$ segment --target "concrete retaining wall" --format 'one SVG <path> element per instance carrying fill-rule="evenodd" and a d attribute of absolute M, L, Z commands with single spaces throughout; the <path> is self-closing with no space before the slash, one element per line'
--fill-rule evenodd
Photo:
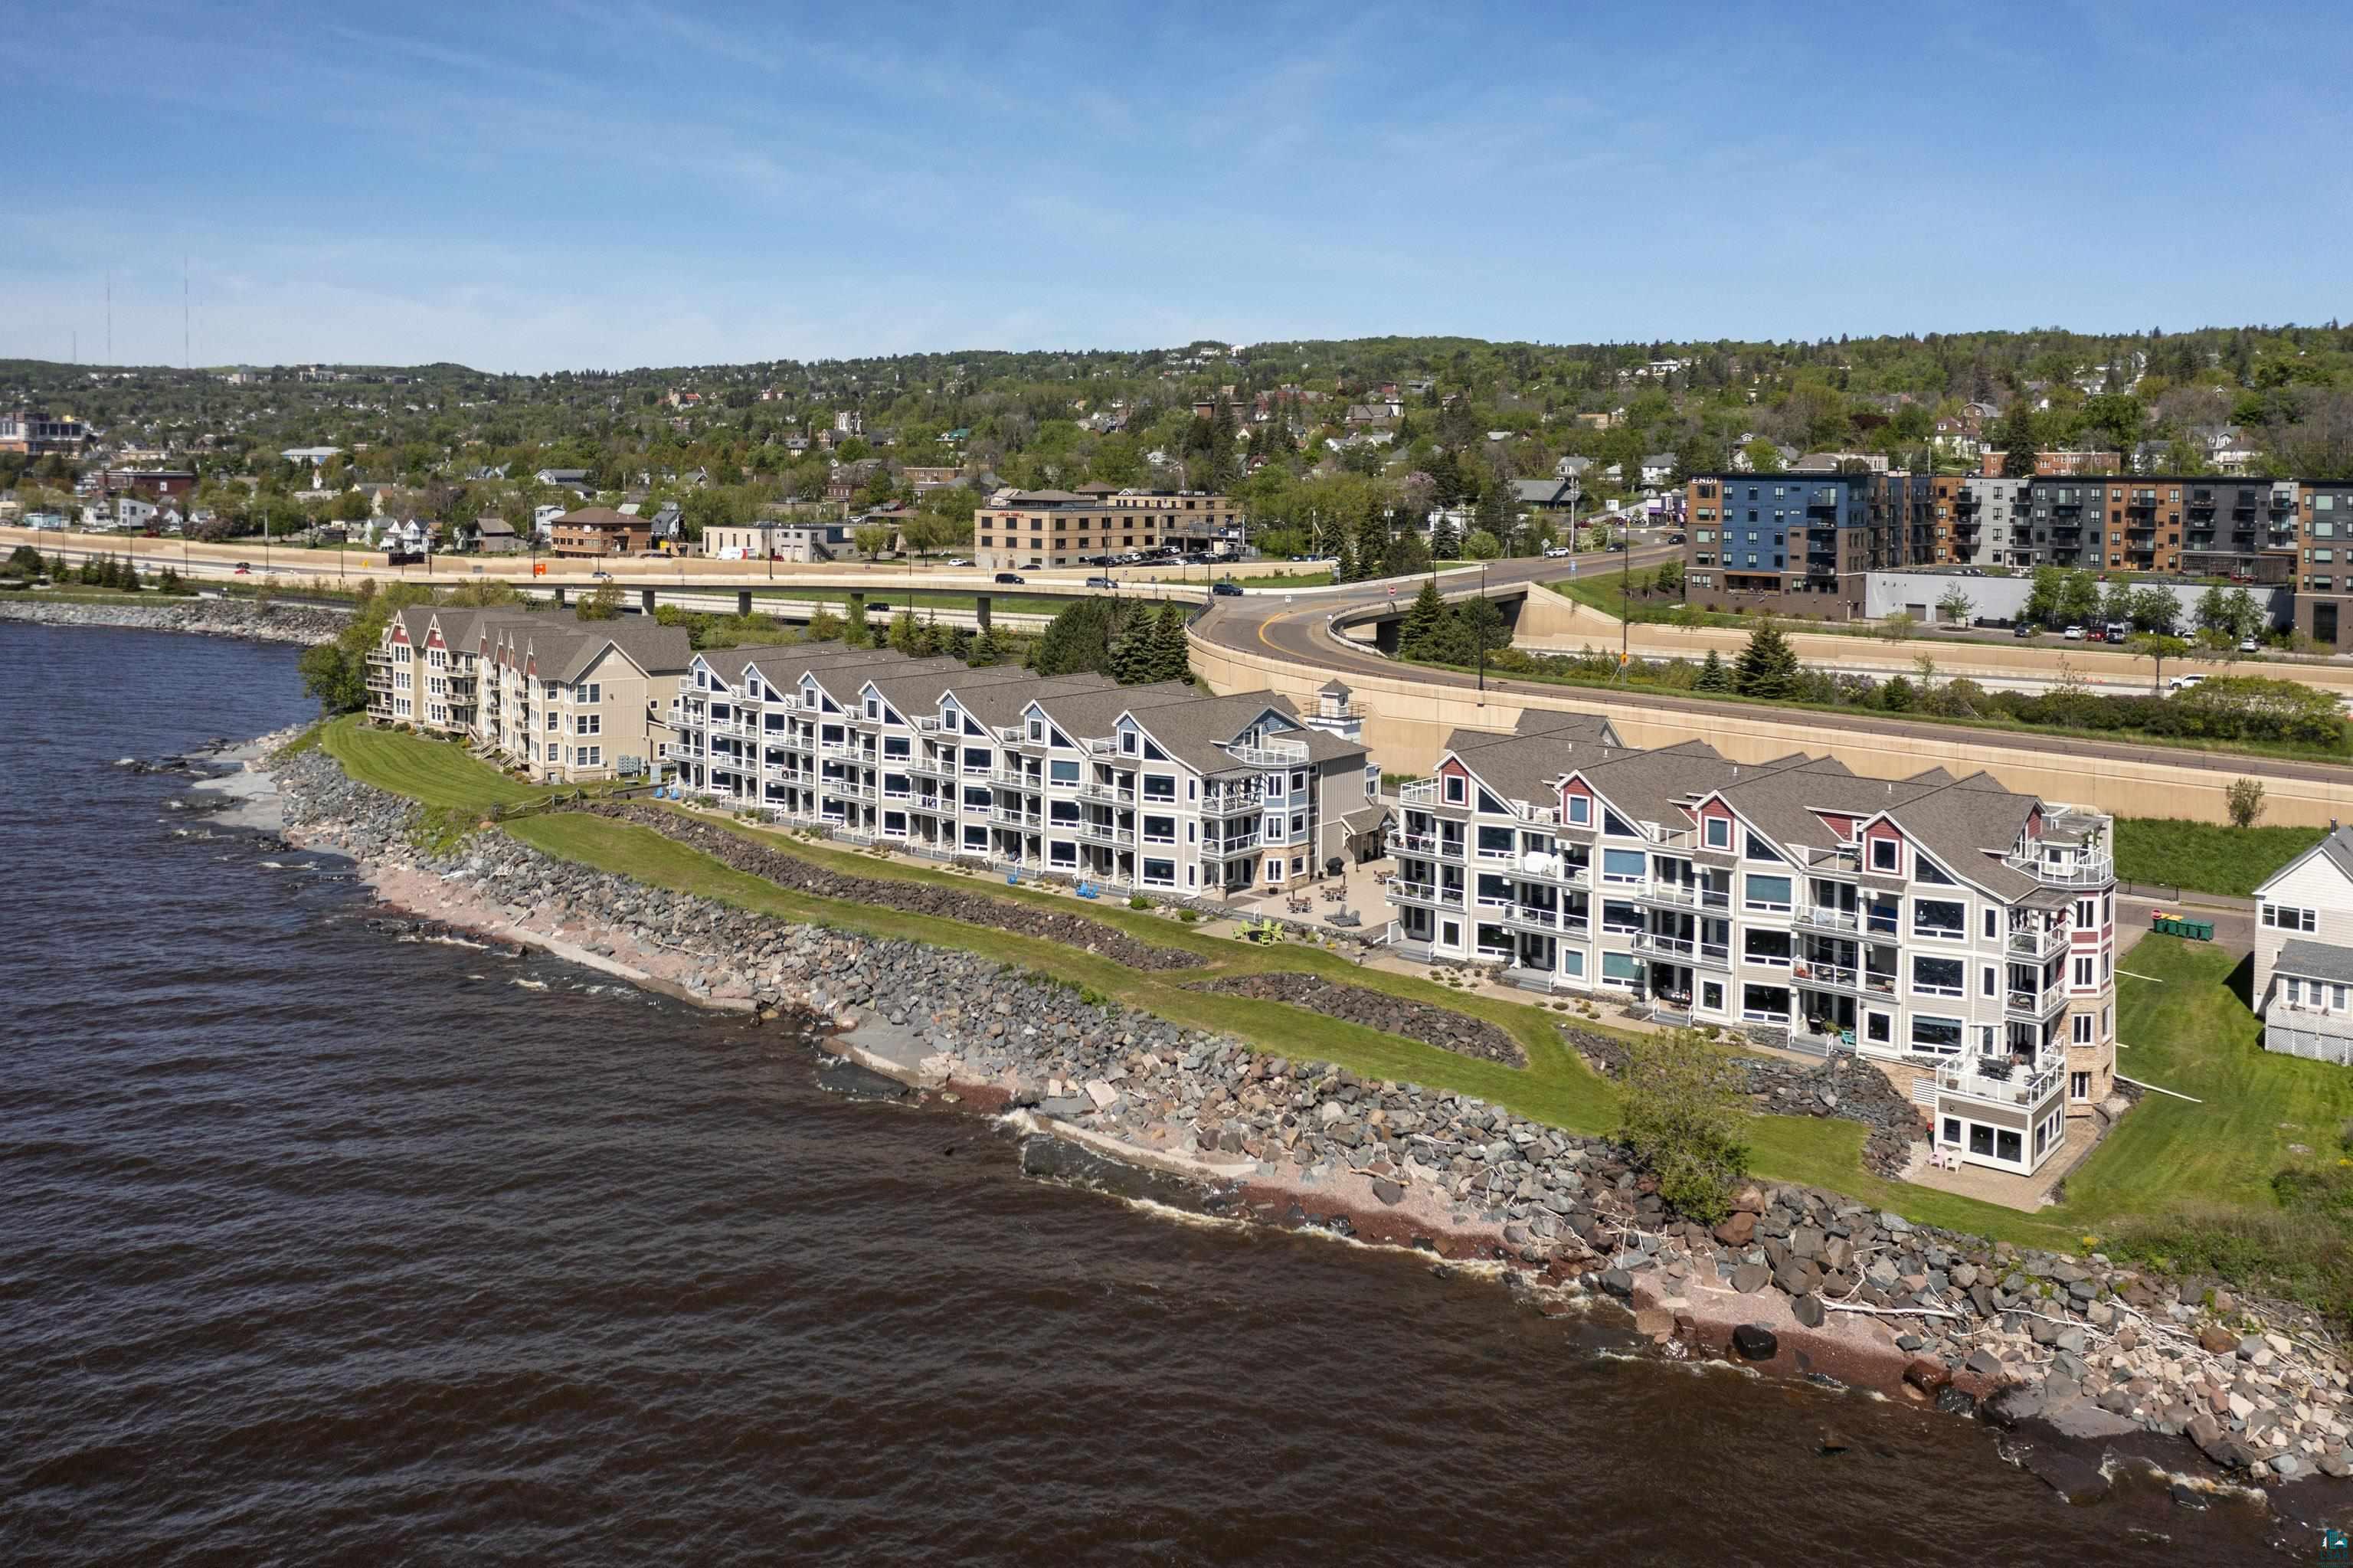
<path fill-rule="evenodd" d="M 1700 738 L 1736 761 L 1761 761 L 1799 751 L 1834 757 L 1862 775 L 1895 779 L 1940 766 L 1958 775 L 1984 768 L 2013 789 L 2127 815 L 2227 821 L 2227 786 L 2238 776 L 2258 777 L 2265 782 L 2267 824 L 2323 826 L 2332 819 L 2353 819 L 2353 770 L 2320 779 L 2275 775 L 2259 758 L 2214 758 L 2187 752 L 2183 762 L 2106 759 L 2067 751 L 2024 751 L 1964 730 L 1918 736 L 1823 728 L 1810 713 L 1690 712 L 1598 701 L 1569 688 L 1531 696 L 1501 694 L 1430 683 L 1402 667 L 1397 676 L 1344 675 L 1366 717 L 1365 741 L 1384 771 L 1423 772 L 1432 768 L 1447 734 L 1458 727 L 1509 731 L 1525 706 L 1604 714 L 1630 745 L 1653 748 Z M 1192 669 L 1216 693 L 1272 688 L 1309 708 L 1330 673 L 1310 664 L 1234 650 L 1206 641 L 1196 632 L 1191 635 Z"/>

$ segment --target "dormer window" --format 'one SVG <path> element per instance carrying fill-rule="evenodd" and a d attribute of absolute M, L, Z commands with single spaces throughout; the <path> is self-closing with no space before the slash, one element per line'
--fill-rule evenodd
<path fill-rule="evenodd" d="M 1044 726 L 1042 721 L 1031 719 L 1028 726 L 1028 737 L 1030 742 L 1041 742 L 1044 738 Z"/>
<path fill-rule="evenodd" d="M 1900 874 L 1900 850 L 1896 841 L 1889 838 L 1879 838 L 1872 842 L 1870 864 L 1873 871 L 1891 874 Z"/>
<path fill-rule="evenodd" d="M 1120 736 L 1120 749 L 1124 754 L 1131 756 L 1136 755 L 1138 748 L 1138 737 L 1136 732 L 1130 730 L 1124 730 Z"/>
<path fill-rule="evenodd" d="M 1467 799 L 1466 781 L 1459 776 L 1448 776 L 1444 781 L 1444 799 L 1446 803 L 1452 805 L 1463 804 Z"/>
<path fill-rule="evenodd" d="M 1589 826 L 1591 819 L 1591 801 L 1588 797 L 1577 795 L 1567 797 L 1567 821 L 1572 826 Z"/>
<path fill-rule="evenodd" d="M 1711 816 L 1704 819 L 1703 824 L 1704 842 L 1708 848 L 1729 850 L 1732 842 L 1731 823 L 1728 818 Z"/>

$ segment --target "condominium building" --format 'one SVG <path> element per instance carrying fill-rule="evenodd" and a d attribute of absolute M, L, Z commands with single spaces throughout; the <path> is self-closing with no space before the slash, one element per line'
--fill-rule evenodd
<path fill-rule="evenodd" d="M 2068 1116 L 2090 1116 L 2114 1084 L 2114 885 L 2107 817 L 2009 791 L 1983 772 L 1957 779 L 1938 768 L 1901 781 L 1862 778 L 1834 760 L 1795 755 L 1759 764 L 1735 763 L 1698 741 L 1650 752 L 1627 747 L 1599 716 L 1531 714 L 1514 735 L 1454 733 L 1434 775 L 1402 790 L 1394 832 L 1393 938 L 1409 956 L 1482 964 L 1531 988 L 1616 996 L 1654 1019 L 1746 1030 L 1815 1054 L 1848 1050 L 1876 1064 L 1930 1116 L 1934 1140 L 1967 1160 L 2017 1173 L 2037 1170 L 2065 1140 Z"/>
<path fill-rule="evenodd" d="M 857 842 L 1150 891 L 1208 893 L 1285 886 L 1377 848 L 1385 813 L 1376 801 L 1378 775 L 1362 746 L 1338 733 L 1348 715 L 1324 712 L 1303 718 L 1285 697 L 1264 692 L 1213 696 L 1179 683 L 1123 687 L 1098 674 L 1053 677 L 829 643 L 705 651 L 695 655 L 679 692 L 670 757 L 688 788 Z"/>
<path fill-rule="evenodd" d="M 79 419 L 22 408 L 0 413 L 0 451 L 34 456 L 51 455 L 79 456 L 89 450 L 95 439 L 87 425 Z"/>
<path fill-rule="evenodd" d="M 1243 524 L 1240 504 L 1227 496 L 1201 493 L 1124 490 L 1094 482 L 1071 491 L 997 491 L 975 514 L 975 558 L 980 567 L 998 569 L 1079 565 L 1099 556 L 1176 548 L 1187 552 L 1230 553 L 1239 546 Z"/>
<path fill-rule="evenodd" d="M 393 617 L 368 661 L 369 719 L 462 740 L 496 755 L 541 782 L 580 782 L 649 772 L 671 738 L 667 720 L 691 652 L 686 630 L 638 620 L 589 622 L 549 612 L 423 605 L 406 608 Z"/>
<path fill-rule="evenodd" d="M 2353 645 L 2353 481 L 2306 482 L 2299 486 L 2301 512 L 2295 616 L 2296 629 L 2324 651 Z"/>
<path fill-rule="evenodd" d="M 1845 620 L 1863 615 L 1862 574 L 1872 570 L 1936 563 L 1936 554 L 1933 489 L 1929 477 L 1899 471 L 1813 472 L 1767 475 L 1727 473 L 1695 476 L 1686 486 L 1685 592 L 1692 604 L 1712 609 L 1738 608 Z"/>
<path fill-rule="evenodd" d="M 594 506 L 572 510 L 554 517 L 550 532 L 554 554 L 563 557 L 590 557 L 646 553 L 653 547 L 650 521 L 607 507 Z"/>
<path fill-rule="evenodd" d="M 2179 482 L 2184 491 L 2184 537 L 2179 567 L 2187 575 L 2221 577 L 2261 584 L 2289 584 L 2298 574 L 2300 514 L 2297 481 L 2251 476 L 2242 478 L 2193 478 Z"/>

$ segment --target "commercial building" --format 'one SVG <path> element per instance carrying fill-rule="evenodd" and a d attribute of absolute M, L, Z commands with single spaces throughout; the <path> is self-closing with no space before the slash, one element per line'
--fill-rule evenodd
<path fill-rule="evenodd" d="M 1012 870 L 1178 895 L 1286 886 L 1375 850 L 1386 814 L 1376 802 L 1378 771 L 1354 738 L 1345 692 L 1326 693 L 1315 714 L 1302 716 L 1286 698 L 1264 692 L 1212 696 L 1180 683 L 1124 687 L 1093 673 L 1054 678 L 830 643 L 704 651 L 694 655 L 678 694 L 669 757 L 686 787 L 785 821 L 822 828 L 839 837 Z"/>
<path fill-rule="evenodd" d="M 2184 492 L 2184 536 L 2180 560 L 2181 570 L 2192 576 L 2227 577 L 2245 582 L 2273 584 L 2293 582 L 2298 574 L 2300 514 L 2297 481 L 2247 476 L 2237 478 L 2196 478 L 2179 481 Z"/>
<path fill-rule="evenodd" d="M 0 451 L 31 456 L 61 455 L 77 458 L 88 450 L 95 437 L 81 420 L 23 409 L 9 412 L 0 412 Z"/>
<path fill-rule="evenodd" d="M 2269 1051 L 2353 1065 L 2353 830 L 2333 828 L 2327 837 L 2281 869 L 2256 890 L 2257 927 L 2252 993 L 2264 1023 L 2263 1047 Z"/>
<path fill-rule="evenodd" d="M 2068 1117 L 2090 1117 L 2113 1088 L 2115 908 L 2108 817 L 2011 792 L 1983 772 L 1957 779 L 1938 768 L 1897 781 L 1858 777 L 1837 761 L 1798 754 L 1760 764 L 1734 763 L 1701 742 L 1647 751 L 1627 747 L 1599 715 L 1530 712 L 1514 735 L 1456 731 L 1432 776 L 1402 789 L 1394 832 L 1393 941 L 1407 957 L 1485 965 L 1514 984 L 1615 999 L 1660 1022 L 1717 1025 L 1818 1054 L 1846 1050 L 1875 1064 L 1930 1115 L 1933 1140 L 1962 1160 L 2016 1173 L 2035 1171 L 2064 1142 Z"/>
<path fill-rule="evenodd" d="M 980 567 L 1001 569 L 1082 565 L 1092 556 L 1176 548 L 1187 552 L 1233 553 L 1241 539 L 1243 518 L 1240 503 L 1226 496 L 1204 493 L 1113 489 L 1105 484 L 1089 484 L 1073 491 L 997 491 L 975 514 L 975 559 Z"/>
<path fill-rule="evenodd" d="M 550 529 L 553 551 L 557 556 L 591 557 L 647 553 L 653 547 L 650 521 L 607 507 L 586 507 L 566 512 L 554 518 Z"/>
<path fill-rule="evenodd" d="M 1936 561 L 1933 488 L 1929 477 L 1894 471 L 1763 475 L 1727 473 L 1696 476 L 1686 484 L 1686 595 L 1694 605 L 1845 620 L 1863 614 L 1862 573 Z"/>
<path fill-rule="evenodd" d="M 535 782 L 575 783 L 649 772 L 672 739 L 668 721 L 691 652 L 686 630 L 636 619 L 588 622 L 550 612 L 424 605 L 406 608 L 393 617 L 367 662 L 368 718 L 468 742 L 524 769 Z"/>

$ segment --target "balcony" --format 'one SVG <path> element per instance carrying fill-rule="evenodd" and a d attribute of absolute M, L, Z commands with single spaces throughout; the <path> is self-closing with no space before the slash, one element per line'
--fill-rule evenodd
<path fill-rule="evenodd" d="M 1136 792 L 1134 788 L 1091 780 L 1082 784 L 1077 791 L 1083 800 L 1131 805 L 1136 800 Z"/>
<path fill-rule="evenodd" d="M 1633 932 L 1632 946 L 1636 952 L 1687 963 L 1694 960 L 1698 944 L 1694 939 L 1670 936 L 1645 930 Z"/>
<path fill-rule="evenodd" d="M 2031 930 L 2012 929 L 2006 944 L 2008 953 L 2022 958 L 2039 959 L 2056 955 L 2065 950 L 2070 944 L 2068 932 L 2064 927 L 2053 927 L 2046 928 Z"/>
<path fill-rule="evenodd" d="M 1442 887 L 1430 884 L 1393 879 L 1388 885 L 1391 901 L 1457 908 L 1462 906 L 1463 890 L 1458 886 Z"/>
<path fill-rule="evenodd" d="M 1503 920 L 1506 927 L 1551 934 L 1562 930 L 1562 918 L 1559 910 L 1527 905 L 1506 904 L 1504 908 Z"/>
<path fill-rule="evenodd" d="M 1860 933 L 1860 919 L 1858 912 L 1828 906 L 1808 905 L 1799 906 L 1792 916 L 1792 925 L 1816 929 L 1850 933 Z"/>
<path fill-rule="evenodd" d="M 1238 746 L 1226 748 L 1229 754 L 1245 766 L 1271 768 L 1289 768 L 1304 766 L 1308 761 L 1308 748 L 1303 742 L 1270 740 L 1256 746 Z"/>
<path fill-rule="evenodd" d="M 1011 768 L 999 767 L 987 770 L 985 776 L 992 784 L 1000 787 L 1037 790 L 1044 786 L 1043 775 L 1030 773 L 1019 768 Z"/>
<path fill-rule="evenodd" d="M 1440 780 L 1430 779 L 1402 786 L 1398 796 L 1401 806 L 1433 808 L 1446 804 L 1440 799 Z"/>
<path fill-rule="evenodd" d="M 2063 1085 L 2065 1072 L 2063 1059 L 2031 1073 L 2021 1067 L 2011 1070 L 2006 1076 L 1995 1064 L 2008 1061 L 2003 1058 L 1982 1059 L 1980 1067 L 1958 1062 L 1939 1063 L 1936 1071 L 1938 1095 L 1948 1095 L 1997 1106 L 2034 1107 L 2057 1096 Z"/>
<path fill-rule="evenodd" d="M 1675 907 L 1721 910 L 1729 909 L 1729 893 L 1695 884 L 1667 883 L 1655 881 L 1633 889 L 1633 896 L 1638 902 Z"/>
<path fill-rule="evenodd" d="M 2005 1016 L 2010 1019 L 2038 1023 L 2044 1022 L 2063 1009 L 2067 997 L 2066 988 L 2062 984 L 2053 986 L 2039 993 L 2027 990 L 2010 990 L 2005 992 Z"/>
<path fill-rule="evenodd" d="M 989 820 L 997 825 L 1035 830 L 1043 828 L 1043 818 L 1036 814 L 1026 814 L 1017 808 L 999 805 L 991 807 L 988 813 Z"/>
<path fill-rule="evenodd" d="M 1861 972 L 1854 967 L 1803 959 L 1792 964 L 1792 981 L 1818 989 L 1854 991 L 1861 989 Z"/>
<path fill-rule="evenodd" d="M 2016 853 L 2004 858 L 2004 864 L 2013 870 L 2033 877 L 2046 886 L 2078 888 L 2100 887 L 2114 882 L 2113 861 L 2105 853 L 2096 855 L 2074 854 L 2059 860 Z"/>
<path fill-rule="evenodd" d="M 1077 836 L 1084 842 L 1112 844 L 1124 844 L 1132 842 L 1134 835 L 1133 828 L 1123 829 L 1113 824 L 1089 821 L 1077 825 Z"/>

